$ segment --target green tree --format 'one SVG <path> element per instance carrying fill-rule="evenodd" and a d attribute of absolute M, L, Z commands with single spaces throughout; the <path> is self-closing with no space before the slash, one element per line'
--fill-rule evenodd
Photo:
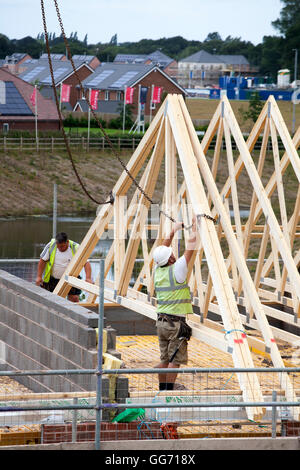
<path fill-rule="evenodd" d="M 211 32 L 213 33 L 209 33 L 203 43 L 203 47 L 207 52 L 211 53 L 215 53 L 219 54 L 223 44 L 223 40 L 218 32 Z"/>
<path fill-rule="evenodd" d="M 271 23 L 281 34 L 284 39 L 282 43 L 282 47 L 280 51 L 282 56 L 283 66 L 294 70 L 294 49 L 298 49 L 300 44 L 300 4 L 299 0 L 280 0 L 284 5 L 280 13 L 280 18 Z"/>
<path fill-rule="evenodd" d="M 286 36 L 290 29 L 295 26 L 300 24 L 300 4 L 299 0 L 280 0 L 284 5 L 280 13 L 280 18 L 272 22 L 272 24 L 282 35 Z"/>
<path fill-rule="evenodd" d="M 118 118 L 112 119 L 109 123 L 109 127 L 117 129 L 122 129 L 123 127 L 123 121 L 124 107 L 121 103 L 118 108 L 119 113 L 120 113 Z M 132 116 L 132 105 L 125 105 L 125 129 L 130 129 L 132 126 L 134 122 Z"/>
<path fill-rule="evenodd" d="M 114 34 L 111 39 L 110 42 L 110 44 L 115 45 L 117 45 L 117 34 Z"/>
<path fill-rule="evenodd" d="M 34 58 L 39 58 L 42 52 L 43 52 L 44 46 L 42 42 L 38 41 L 30 36 L 25 37 L 19 40 L 13 40 L 12 42 L 14 46 L 14 52 L 18 52 L 27 53 L 33 57 Z"/>
<path fill-rule="evenodd" d="M 263 103 L 260 99 L 259 97 L 259 93 L 256 91 L 251 93 L 251 95 L 248 106 L 248 110 L 246 111 L 240 108 L 239 111 L 242 116 L 244 122 L 249 119 L 253 121 L 255 123 L 257 120 L 260 114 L 264 104 Z"/>
<path fill-rule="evenodd" d="M 284 40 L 282 37 L 274 36 L 264 36 L 261 48 L 260 70 L 262 74 L 267 74 L 271 76 L 275 82 L 278 70 L 285 66 L 285 61 L 282 54 L 282 51 L 284 47 Z"/>
<path fill-rule="evenodd" d="M 8 37 L 2 34 L 0 34 L 0 58 L 4 59 L 7 56 L 5 55 L 10 55 L 14 52 L 14 48 L 11 42 Z"/>

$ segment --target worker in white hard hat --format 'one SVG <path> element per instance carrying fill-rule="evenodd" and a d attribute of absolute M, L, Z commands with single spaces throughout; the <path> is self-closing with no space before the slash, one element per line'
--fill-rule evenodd
<path fill-rule="evenodd" d="M 153 253 L 153 257 L 155 264 L 154 283 L 157 301 L 157 320 L 156 324 L 160 350 L 160 363 L 155 367 L 160 368 L 179 368 L 181 364 L 187 364 L 188 357 L 187 350 L 187 342 L 190 338 L 191 334 L 191 329 L 186 322 L 188 315 L 193 313 L 190 290 L 186 280 L 188 271 L 188 265 L 191 259 L 197 244 L 195 220 L 193 218 L 192 235 L 186 243 L 186 249 L 183 255 L 177 261 L 170 245 L 176 232 L 184 227 L 182 223 L 176 223 L 168 237 L 163 241 L 162 245 L 156 247 Z M 159 390 L 173 390 L 177 375 L 176 373 L 159 373 Z M 175 388 L 184 388 L 178 384 Z"/>

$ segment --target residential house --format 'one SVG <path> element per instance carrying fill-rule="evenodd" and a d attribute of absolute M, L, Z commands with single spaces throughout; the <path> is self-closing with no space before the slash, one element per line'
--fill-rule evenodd
<path fill-rule="evenodd" d="M 114 60 L 114 63 L 121 64 L 128 64 L 132 63 L 137 64 L 155 65 L 159 67 L 170 76 L 173 78 L 177 78 L 177 72 L 178 66 L 177 62 L 173 59 L 162 53 L 162 52 L 158 50 L 150 54 L 117 54 Z"/>
<path fill-rule="evenodd" d="M 73 55 L 72 58 L 74 62 L 82 62 L 86 63 L 94 70 L 100 65 L 100 61 L 99 60 L 96 56 L 90 55 Z"/>
<path fill-rule="evenodd" d="M 242 55 L 223 55 L 211 54 L 203 50 L 201 50 L 183 59 L 178 62 L 178 82 L 183 86 L 187 88 L 191 88 L 207 86 L 218 85 L 220 77 L 224 75 L 252 75 L 258 73 L 258 68 L 251 66 L 246 58 Z"/>
<path fill-rule="evenodd" d="M 116 64 L 142 64 L 145 62 L 147 55 L 145 54 L 117 54 L 113 62 Z"/>
<path fill-rule="evenodd" d="M 0 129 L 5 132 L 12 130 L 26 130 L 35 131 L 35 106 L 32 104 L 31 99 L 35 87 L 21 79 L 4 68 L 0 68 Z M 39 130 L 60 130 L 60 121 L 55 103 L 50 99 L 44 98 L 41 93 L 37 90 L 37 121 Z"/>
<path fill-rule="evenodd" d="M 148 55 L 145 64 L 151 63 L 160 67 L 166 73 L 171 77 L 175 79 L 177 78 L 178 70 L 178 65 L 177 61 L 169 57 L 158 50 Z"/>
<path fill-rule="evenodd" d="M 51 60 L 58 60 L 65 61 L 67 60 L 67 56 L 65 54 L 51 53 L 50 54 Z M 48 60 L 48 53 L 43 53 L 40 57 L 40 59 L 44 60 Z"/>
<path fill-rule="evenodd" d="M 115 114 L 119 115 L 120 111 L 120 106 L 124 105 L 124 92 L 127 87 L 134 88 L 132 108 L 134 116 L 138 114 L 139 92 L 142 87 L 147 90 L 146 103 L 145 102 L 144 114 L 146 118 L 155 115 L 156 109 L 156 105 L 151 102 L 152 86 L 162 87 L 162 93 L 169 93 L 186 95 L 185 91 L 176 81 L 157 66 L 131 63 L 127 64 L 106 63 L 99 66 L 88 78 L 83 81 L 86 96 L 88 96 L 88 89 L 94 89 L 99 90 L 97 112 L 102 113 Z M 73 111 L 88 111 L 88 106 L 85 99 L 78 87 L 78 101 Z"/>
<path fill-rule="evenodd" d="M 83 81 L 95 71 L 93 69 L 89 64 L 84 61 L 86 59 L 74 60 L 74 64 L 76 72 L 74 72 L 72 64 L 69 60 L 59 59 L 51 60 L 55 85 L 59 93 L 61 84 L 71 85 L 70 98 L 70 103 L 63 103 L 62 109 L 67 109 L 72 110 L 77 102 L 77 94 L 76 85 L 78 85 L 78 80 Z M 52 84 L 52 78 L 50 72 L 49 64 L 47 55 L 47 58 L 41 58 L 35 61 L 28 61 L 26 71 L 19 75 L 23 80 L 33 84 L 38 84 L 40 91 L 45 97 L 55 99 Z"/>
<path fill-rule="evenodd" d="M 5 67 L 10 72 L 17 75 L 26 69 L 24 69 L 24 64 L 27 60 L 31 60 L 32 59 L 30 55 L 26 53 L 13 53 L 12 55 L 8 56 L 6 56 L 2 64 L 2 67 Z"/>

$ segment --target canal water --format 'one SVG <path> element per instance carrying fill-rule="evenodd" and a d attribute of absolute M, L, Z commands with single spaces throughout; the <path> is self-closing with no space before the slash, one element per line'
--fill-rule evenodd
<path fill-rule="evenodd" d="M 30 216 L 32 217 L 6 218 L 0 218 L 0 270 L 7 271 L 16 276 L 33 283 L 35 282 L 37 270 L 37 263 L 44 246 L 49 242 L 52 237 L 53 227 L 53 221 L 52 217 L 44 216 Z M 95 219 L 95 216 L 57 216 L 56 232 L 65 231 L 71 240 L 81 243 Z M 92 268 L 92 278 L 95 280 L 99 272 L 99 258 L 105 257 L 113 240 L 108 237 L 100 240 L 94 249 L 90 257 Z M 133 276 L 130 282 L 134 283 L 141 267 L 142 260 L 137 260 L 135 264 Z M 113 279 L 113 271 L 111 269 L 108 275 L 109 279 Z M 85 279 L 85 273 L 83 268 L 80 275 Z M 110 230 L 109 236 L 113 235 Z"/>
<path fill-rule="evenodd" d="M 51 217 L 43 216 L 35 216 L 6 219 L 0 217 L 0 269 L 35 284 L 38 260 L 45 244 L 49 242 L 52 237 L 53 227 L 53 222 Z M 94 217 L 87 217 L 79 216 L 77 217 L 66 216 L 57 218 L 56 232 L 65 231 L 71 240 L 81 243 L 94 220 Z M 99 262 L 98 258 L 105 256 L 111 244 L 111 240 L 107 239 L 99 241 L 94 250 L 90 259 L 92 268 L 92 278 L 95 281 L 99 272 Z M 88 293 L 82 292 L 81 299 L 83 301 L 88 298 Z M 113 279 L 113 273 L 111 269 L 107 277 Z M 80 274 L 85 280 L 85 273 L 83 268 Z"/>
<path fill-rule="evenodd" d="M 8 218 L 0 218 L 0 259 L 27 259 L 38 258 L 45 244 L 49 242 L 52 237 L 53 225 L 53 221 L 52 217 L 46 216 L 30 216 L 32 217 Z M 57 227 L 56 232 L 66 232 L 71 240 L 81 243 L 89 229 L 95 218 L 95 216 L 57 216 Z M 94 250 L 92 256 L 98 257 L 102 254 L 105 255 L 111 244 L 110 238 L 99 241 Z M 250 211 L 240 211 L 240 217 L 247 217 Z"/>
<path fill-rule="evenodd" d="M 49 242 L 52 237 L 53 223 L 51 217 L 43 216 L 33 216 L 29 217 L 12 218 L 10 219 L 0 218 L 0 259 L 27 259 L 38 258 L 45 244 Z M 88 217 L 80 216 L 76 217 L 68 216 L 57 217 L 57 232 L 65 231 L 71 240 L 81 243 L 94 220 L 93 216 Z M 100 240 L 92 253 L 97 257 L 102 253 L 106 253 L 111 243 L 111 240 Z"/>

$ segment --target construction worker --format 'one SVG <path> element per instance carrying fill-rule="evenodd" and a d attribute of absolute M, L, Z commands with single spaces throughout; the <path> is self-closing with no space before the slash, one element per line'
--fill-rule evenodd
<path fill-rule="evenodd" d="M 80 244 L 68 239 L 68 235 L 64 232 L 60 232 L 46 245 L 41 253 L 37 271 L 36 284 L 52 292 L 55 288 L 72 258 L 75 254 Z M 68 295 L 68 300 L 75 302 L 79 302 L 79 297 L 82 290 L 72 287 Z M 92 283 L 91 274 L 91 266 L 89 262 L 87 262 L 84 267 L 86 276 L 86 281 Z"/>
<path fill-rule="evenodd" d="M 190 291 L 186 281 L 188 269 L 188 265 L 196 248 L 196 234 L 195 217 L 192 228 L 193 232 L 186 245 L 186 249 L 183 255 L 177 261 L 170 246 L 175 233 L 183 227 L 183 223 L 176 223 L 168 237 L 164 240 L 162 245 L 156 247 L 153 253 L 153 258 L 156 264 L 154 276 L 154 285 L 156 293 L 157 303 L 157 320 L 156 324 L 160 350 L 160 358 L 161 362 L 155 367 L 160 368 L 179 368 L 181 364 L 187 364 L 187 342 L 190 338 L 191 334 L 191 329 L 186 322 L 187 315 L 193 313 Z M 159 390 L 173 390 L 177 374 L 175 373 L 159 373 Z M 176 388 L 180 388 L 179 383 Z"/>

